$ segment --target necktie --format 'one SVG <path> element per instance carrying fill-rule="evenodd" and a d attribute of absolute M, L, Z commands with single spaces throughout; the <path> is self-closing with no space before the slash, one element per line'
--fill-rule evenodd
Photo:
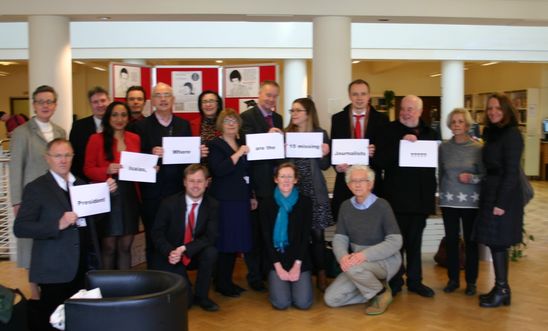
<path fill-rule="evenodd" d="M 364 118 L 364 115 L 353 115 L 355 118 L 354 137 L 356 139 L 361 139 L 362 137 L 362 130 L 361 119 Z"/>
<path fill-rule="evenodd" d="M 271 114 L 266 116 L 265 115 L 265 119 L 270 129 L 271 128 L 273 127 L 273 125 L 272 115 Z"/>
<path fill-rule="evenodd" d="M 195 223 L 195 210 L 198 205 L 198 203 L 193 203 L 192 206 L 191 210 L 188 216 L 188 221 L 186 225 L 184 239 L 184 245 L 185 245 L 192 241 L 193 237 L 193 231 Z M 191 260 L 186 253 L 183 253 L 182 262 L 186 267 L 189 264 Z"/>

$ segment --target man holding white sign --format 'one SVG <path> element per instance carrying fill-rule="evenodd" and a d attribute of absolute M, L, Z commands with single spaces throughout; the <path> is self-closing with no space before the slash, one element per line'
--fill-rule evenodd
<path fill-rule="evenodd" d="M 370 103 L 371 96 L 369 83 L 362 79 L 358 79 L 351 82 L 348 87 L 348 95 L 351 103 L 345 107 L 342 111 L 332 116 L 331 133 L 330 135 L 332 140 L 339 139 L 369 139 L 368 154 L 370 167 L 378 174 L 374 189 L 374 193 L 378 194 L 382 185 L 382 177 L 380 172 L 374 161 L 375 149 L 382 132 L 388 123 L 388 117 L 384 114 L 376 110 Z M 339 207 L 343 201 L 347 200 L 353 196 L 345 181 L 345 174 L 350 165 L 347 161 L 346 163 L 335 163 L 336 179 L 333 193 L 332 206 L 334 217 L 337 218 Z"/>
<path fill-rule="evenodd" d="M 29 277 L 30 281 L 38 284 L 41 290 L 40 307 L 40 312 L 34 316 L 37 329 L 44 330 L 50 330 L 49 317 L 56 307 L 84 286 L 84 276 L 87 269 L 87 229 L 86 224 L 72 209 L 68 188 L 86 183 L 82 180 L 74 177 L 70 172 L 74 152 L 69 142 L 63 138 L 58 138 L 48 143 L 45 157 L 49 167 L 49 171 L 28 184 L 24 189 L 22 203 L 14 224 L 14 232 L 17 237 L 34 239 Z M 117 188 L 114 179 L 108 179 L 107 184 L 110 192 L 114 192 Z M 93 248 L 98 252 L 99 248 L 95 239 Z"/>
<path fill-rule="evenodd" d="M 393 294 L 397 294 L 404 284 L 403 277 L 404 271 L 407 275 L 407 282 L 408 290 L 424 297 L 432 297 L 436 294 L 432 289 L 422 283 L 421 249 L 423 231 L 425 227 L 427 217 L 435 212 L 435 195 L 436 189 L 435 168 L 429 167 L 405 167 L 400 164 L 400 142 L 433 141 L 439 140 L 438 133 L 425 124 L 421 119 L 423 103 L 419 96 L 409 95 L 402 99 L 399 115 L 399 119 L 390 123 L 381 142 L 378 146 L 377 160 L 384 170 L 384 183 L 382 197 L 389 201 L 397 219 L 403 238 L 402 257 L 405 252 L 405 263 L 397 274 L 390 282 Z"/>

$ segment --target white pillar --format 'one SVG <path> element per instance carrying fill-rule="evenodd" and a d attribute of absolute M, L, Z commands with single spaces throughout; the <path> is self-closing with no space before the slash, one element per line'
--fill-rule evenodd
<path fill-rule="evenodd" d="M 442 61 L 441 93 L 441 102 L 440 125 L 442 135 L 442 139 L 447 139 L 451 138 L 452 134 L 450 130 L 446 125 L 446 120 L 447 116 L 454 108 L 463 107 L 464 105 L 464 66 L 463 61 Z"/>
<path fill-rule="evenodd" d="M 306 59 L 288 59 L 284 61 L 283 79 L 284 83 L 284 103 L 283 101 L 284 109 L 283 115 L 284 117 L 284 128 L 288 125 L 291 117 L 288 111 L 295 99 L 300 98 L 307 97 L 307 89 L 308 85 Z"/>
<path fill-rule="evenodd" d="M 312 95 L 317 107 L 321 127 L 329 132 L 331 124 L 330 122 L 331 115 L 341 110 L 348 102 L 347 86 L 351 80 L 351 19 L 347 17 L 316 17 L 313 22 L 313 74 Z"/>
<path fill-rule="evenodd" d="M 29 16 L 29 95 L 39 86 L 44 85 L 50 85 L 57 91 L 58 95 L 57 109 L 51 120 L 65 129 L 69 133 L 72 123 L 73 105 L 72 94 L 72 57 L 70 39 L 70 23 L 68 17 L 60 16 Z M 32 108 L 30 114 L 34 115 Z"/>

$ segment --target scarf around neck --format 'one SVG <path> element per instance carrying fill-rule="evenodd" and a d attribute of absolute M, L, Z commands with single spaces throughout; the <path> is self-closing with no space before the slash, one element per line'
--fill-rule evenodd
<path fill-rule="evenodd" d="M 298 199 L 299 194 L 297 188 L 293 188 L 289 196 L 285 197 L 283 196 L 278 187 L 276 187 L 274 193 L 274 197 L 275 201 L 279 207 L 274 227 L 273 236 L 273 244 L 275 249 L 280 252 L 283 253 L 285 249 L 289 244 L 288 239 L 288 215 L 292 210 Z"/>

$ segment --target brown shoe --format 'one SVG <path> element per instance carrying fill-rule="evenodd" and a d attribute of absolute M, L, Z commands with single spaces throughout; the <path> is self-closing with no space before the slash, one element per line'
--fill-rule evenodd
<path fill-rule="evenodd" d="M 376 296 L 372 299 L 370 300 L 370 304 L 366 309 L 366 314 L 369 315 L 379 315 L 384 313 L 392 301 L 392 294 L 390 290 L 391 289 L 385 289 L 385 291 L 381 294 Z"/>

